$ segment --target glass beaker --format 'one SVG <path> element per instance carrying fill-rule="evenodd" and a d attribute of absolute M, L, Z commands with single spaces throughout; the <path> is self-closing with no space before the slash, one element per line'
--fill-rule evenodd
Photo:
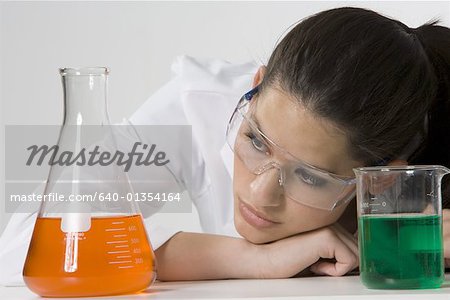
<path fill-rule="evenodd" d="M 441 178 L 450 172 L 448 168 L 441 166 L 425 165 L 423 166 L 385 166 L 358 168 L 354 169 L 357 180 L 358 233 L 360 262 L 360 276 L 363 283 L 367 288 L 382 289 L 417 289 L 436 288 L 440 287 L 444 280 L 444 267 L 442 221 Z"/>
<path fill-rule="evenodd" d="M 99 158 L 104 153 L 115 153 L 116 143 L 107 112 L 107 68 L 83 68 L 79 69 L 65 68 L 60 70 L 64 93 L 64 117 L 57 144 L 52 153 L 53 164 L 50 169 L 23 271 L 24 281 L 31 290 L 41 296 L 48 297 L 77 297 L 110 295 L 139 292 L 149 287 L 156 277 L 155 257 L 145 229 L 138 205 L 127 198 L 133 191 L 127 176 L 123 169 L 116 164 L 94 164 L 94 160 L 81 159 L 81 156 L 96 150 Z"/>

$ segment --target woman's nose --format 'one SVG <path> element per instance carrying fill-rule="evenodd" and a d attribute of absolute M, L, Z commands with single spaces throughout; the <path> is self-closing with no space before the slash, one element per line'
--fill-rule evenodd
<path fill-rule="evenodd" d="M 279 206 L 282 200 L 283 188 L 280 183 L 280 170 L 274 167 L 260 174 L 255 176 L 254 180 L 250 184 L 250 199 L 253 204 L 260 206 Z"/>

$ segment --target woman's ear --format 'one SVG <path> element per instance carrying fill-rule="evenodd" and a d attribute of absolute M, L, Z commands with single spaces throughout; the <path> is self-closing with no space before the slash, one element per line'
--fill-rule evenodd
<path fill-rule="evenodd" d="M 255 75 L 254 74 L 253 83 L 253 88 L 260 84 L 261 83 L 263 79 L 265 74 L 266 68 L 265 66 L 260 66 L 257 71 Z"/>
<path fill-rule="evenodd" d="M 370 193 L 375 195 L 383 192 L 394 184 L 399 174 L 397 173 L 393 173 L 389 175 L 385 175 L 380 177 L 374 176 L 370 178 L 370 183 L 368 183 Z M 407 166 L 408 164 L 407 160 L 396 159 L 386 164 L 389 166 Z"/>
<path fill-rule="evenodd" d="M 391 166 L 407 166 L 408 164 L 409 163 L 405 160 L 400 159 L 396 159 L 391 161 L 386 165 Z"/>

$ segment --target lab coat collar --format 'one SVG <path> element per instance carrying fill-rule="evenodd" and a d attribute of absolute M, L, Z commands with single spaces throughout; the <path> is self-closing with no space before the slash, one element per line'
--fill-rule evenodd
<path fill-rule="evenodd" d="M 230 147 L 227 143 L 225 143 L 222 148 L 220 152 L 223 162 L 227 171 L 231 178 L 233 178 L 234 164 L 234 154 Z"/>
<path fill-rule="evenodd" d="M 210 150 L 220 154 L 221 159 L 231 179 L 233 175 L 233 159 L 234 155 L 225 140 L 226 127 L 229 119 L 239 99 L 251 86 L 252 79 L 258 68 L 258 64 L 254 62 L 249 62 L 241 64 L 235 64 L 219 59 L 202 59 L 184 55 L 177 57 L 171 69 L 182 78 L 182 101 L 186 112 L 186 116 L 193 128 L 193 137 L 197 136 L 200 147 L 205 153 L 211 153 Z"/>

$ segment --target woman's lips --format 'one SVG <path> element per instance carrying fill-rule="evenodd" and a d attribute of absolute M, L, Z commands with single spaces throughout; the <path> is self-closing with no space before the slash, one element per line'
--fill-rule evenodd
<path fill-rule="evenodd" d="M 245 221 L 254 227 L 259 228 L 266 228 L 280 223 L 276 222 L 267 219 L 263 217 L 252 209 L 252 208 L 241 201 L 239 201 L 239 210 L 242 217 L 243 217 Z"/>

